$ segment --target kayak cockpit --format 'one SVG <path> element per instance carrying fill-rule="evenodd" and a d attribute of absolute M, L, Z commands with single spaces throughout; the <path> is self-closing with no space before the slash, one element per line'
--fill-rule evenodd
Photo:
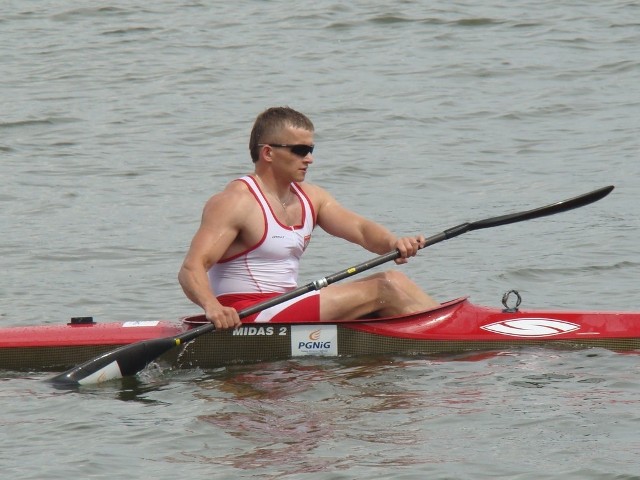
<path fill-rule="evenodd" d="M 336 320 L 324 322 L 319 322 L 307 320 L 303 318 L 295 319 L 288 321 L 279 321 L 278 324 L 366 324 L 386 323 L 391 322 L 396 323 L 404 320 L 409 321 L 414 324 L 417 319 L 424 318 L 439 318 L 464 303 L 468 297 L 464 296 L 448 301 L 432 308 L 408 314 L 388 317 L 382 317 Z M 208 322 L 207 321 L 204 314 L 199 314 L 181 318 L 182 323 L 188 328 L 193 328 Z M 242 323 L 254 323 L 244 321 Z M 269 321 L 263 324 L 268 325 Z"/>

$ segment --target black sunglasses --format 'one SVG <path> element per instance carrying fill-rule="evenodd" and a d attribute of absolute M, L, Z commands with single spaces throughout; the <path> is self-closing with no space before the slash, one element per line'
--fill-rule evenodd
<path fill-rule="evenodd" d="M 315 145 L 295 144 L 276 144 L 271 143 L 267 144 L 257 144 L 261 147 L 263 146 L 267 146 L 279 148 L 289 148 L 290 152 L 301 157 L 305 157 L 309 154 L 313 153 Z"/>

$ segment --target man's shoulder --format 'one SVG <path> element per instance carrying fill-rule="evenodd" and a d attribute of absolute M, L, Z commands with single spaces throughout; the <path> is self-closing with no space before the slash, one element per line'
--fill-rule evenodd
<path fill-rule="evenodd" d="M 318 208 L 325 203 L 332 201 L 334 201 L 333 197 L 327 190 L 316 184 L 312 184 L 307 182 L 302 182 L 298 184 L 298 185 L 311 200 L 314 204 L 314 208 Z"/>
<path fill-rule="evenodd" d="M 210 207 L 215 206 L 223 206 L 223 208 L 227 209 L 235 207 L 243 207 L 246 202 L 251 201 L 253 197 L 247 185 L 241 181 L 234 180 L 226 185 L 223 190 L 211 196 L 208 200 L 206 206 Z"/>
<path fill-rule="evenodd" d="M 236 194 L 244 194 L 249 193 L 249 188 L 246 182 L 243 178 L 239 178 L 231 181 L 226 185 L 222 193 L 228 192 Z"/>
<path fill-rule="evenodd" d="M 304 193 L 311 197 L 314 197 L 322 195 L 327 192 L 323 188 L 315 184 L 310 183 L 306 181 L 295 183 L 300 188 L 301 188 Z"/>

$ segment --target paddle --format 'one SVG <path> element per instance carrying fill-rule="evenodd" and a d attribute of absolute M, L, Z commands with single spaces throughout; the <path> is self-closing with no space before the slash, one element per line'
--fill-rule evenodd
<path fill-rule="evenodd" d="M 215 329 L 214 324 L 208 323 L 172 337 L 148 340 L 123 346 L 79 365 L 50 379 L 55 384 L 61 386 L 72 386 L 99 383 L 109 380 L 134 375 L 160 356 L 175 347 L 190 341 Z M 607 186 L 579 196 L 536 209 L 494 217 L 474 222 L 461 224 L 444 231 L 427 239 L 423 248 L 470 231 L 499 226 L 547 216 L 584 206 L 604 198 L 613 190 L 615 186 Z M 294 290 L 255 305 L 239 312 L 239 317 L 243 318 L 302 295 L 313 290 L 319 290 L 331 284 L 398 258 L 401 254 L 395 250 L 388 253 L 307 284 Z"/>

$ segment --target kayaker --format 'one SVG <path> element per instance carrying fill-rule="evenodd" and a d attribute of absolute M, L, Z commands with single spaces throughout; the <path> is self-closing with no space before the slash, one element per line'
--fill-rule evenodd
<path fill-rule="evenodd" d="M 386 228 L 343 207 L 331 194 L 321 187 L 305 182 L 306 171 L 313 163 L 314 125 L 305 115 L 288 107 L 274 107 L 263 111 L 256 119 L 250 136 L 249 149 L 255 168 L 253 173 L 230 182 L 223 191 L 212 196 L 204 206 L 201 222 L 178 275 L 179 281 L 187 297 L 203 309 L 207 318 L 218 328 L 238 327 L 241 323 L 237 311 L 296 288 L 300 258 L 308 246 L 313 228 L 317 225 L 330 234 L 342 238 L 380 255 L 398 248 L 401 255 L 396 261 L 400 265 L 416 254 L 425 241 L 424 235 L 397 237 Z M 262 322 L 274 321 L 293 316 L 315 321 L 350 319 L 366 316 L 390 316 L 427 309 L 438 304 L 405 275 L 397 270 L 389 270 L 349 282 L 336 283 L 264 310 L 247 319 Z"/>

